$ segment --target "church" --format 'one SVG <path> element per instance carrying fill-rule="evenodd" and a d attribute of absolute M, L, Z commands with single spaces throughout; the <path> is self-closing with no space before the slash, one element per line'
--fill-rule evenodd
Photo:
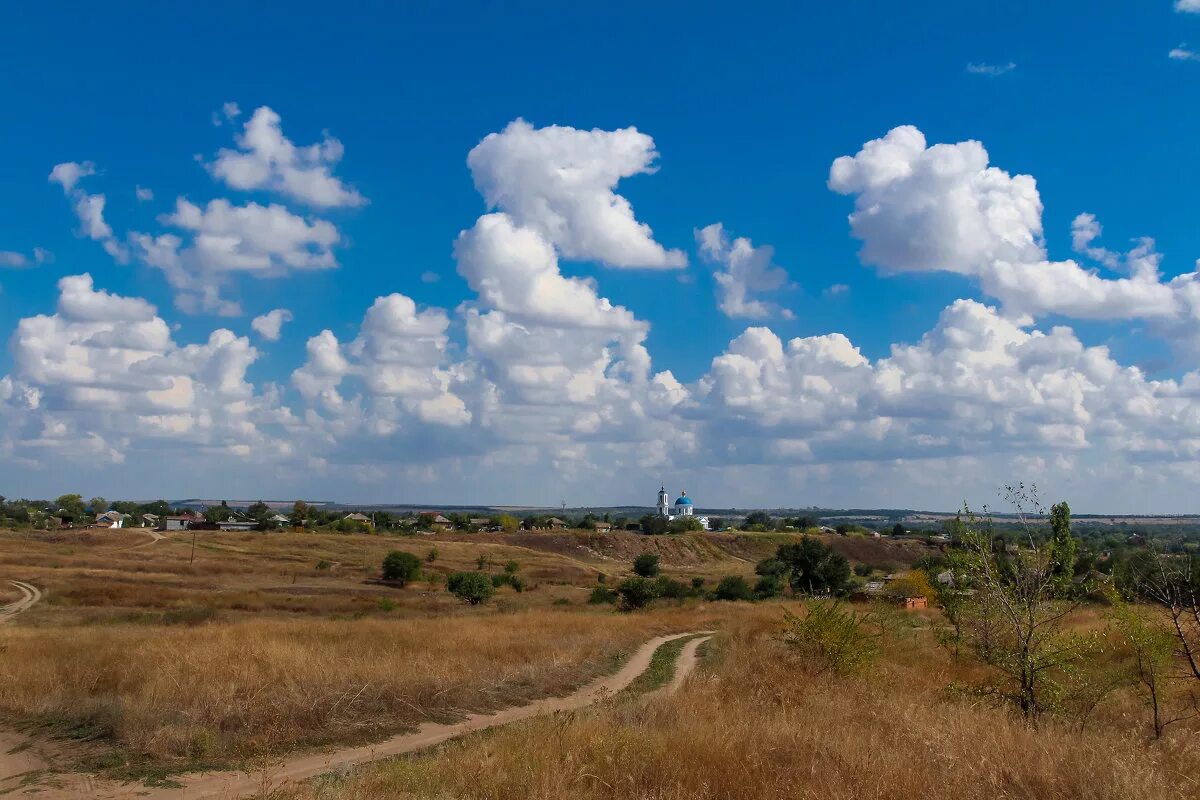
<path fill-rule="evenodd" d="M 658 494 L 657 515 L 670 521 L 686 516 L 694 516 L 694 503 L 684 490 L 671 507 L 669 504 L 668 493 L 663 485 Z M 704 516 L 696 517 L 705 530 L 709 530 L 709 519 Z"/>

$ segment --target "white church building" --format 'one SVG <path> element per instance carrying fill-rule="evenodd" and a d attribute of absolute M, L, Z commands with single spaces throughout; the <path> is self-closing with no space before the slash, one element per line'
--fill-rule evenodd
<path fill-rule="evenodd" d="M 686 516 L 694 516 L 694 503 L 684 490 L 675 501 L 673 506 L 669 505 L 668 492 L 663 485 L 658 494 L 657 513 L 659 517 L 664 517 L 669 521 Z M 696 517 L 705 530 L 709 530 L 709 521 L 706 516 Z"/>

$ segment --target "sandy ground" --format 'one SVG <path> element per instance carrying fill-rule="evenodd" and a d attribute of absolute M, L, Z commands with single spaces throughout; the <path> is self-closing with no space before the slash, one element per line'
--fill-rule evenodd
<path fill-rule="evenodd" d="M 458 736 L 551 713 L 576 710 L 609 697 L 626 688 L 649 667 L 653 654 L 662 644 L 681 638 L 713 633 L 709 630 L 656 637 L 643 644 L 615 674 L 599 678 L 568 696 L 543 699 L 490 714 L 473 714 L 453 724 L 427 723 L 411 733 L 398 735 L 376 744 L 305 755 L 283 761 L 263 771 L 191 774 L 178 777 L 183 788 L 149 788 L 139 784 L 116 784 L 102 780 L 93 775 L 57 775 L 50 781 L 17 789 L 11 796 L 31 796 L 47 800 L 133 800 L 200 800 L 204 798 L 230 799 L 257 793 L 266 794 L 284 785 L 316 776 L 334 769 L 425 749 Z M 21 750 L 21 739 L 10 735 L 9 740 L 0 738 L 0 793 L 24 773 L 44 768 L 44 763 L 34 754 Z M 698 646 L 709 636 L 688 641 L 681 652 L 673 678 L 667 688 L 668 693 L 676 691 L 696 666 Z M 14 749 L 19 752 L 9 755 L 4 754 Z"/>
<path fill-rule="evenodd" d="M 39 589 L 31 584 L 20 581 L 12 580 L 7 582 L 17 589 L 22 596 L 16 602 L 0 607 L 0 624 L 7 622 L 19 614 L 25 612 L 41 599 L 42 593 Z"/>

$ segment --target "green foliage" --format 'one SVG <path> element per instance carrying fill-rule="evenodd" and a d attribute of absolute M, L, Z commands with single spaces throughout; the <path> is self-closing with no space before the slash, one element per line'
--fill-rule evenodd
<path fill-rule="evenodd" d="M 760 526 L 762 530 L 770 530 L 774 528 L 774 521 L 770 515 L 764 511 L 755 511 L 746 516 L 744 523 L 744 528 L 749 529 Z"/>
<path fill-rule="evenodd" d="M 872 567 L 866 564 L 859 563 L 854 565 L 853 570 L 854 574 L 860 577 L 867 577 L 874 571 Z"/>
<path fill-rule="evenodd" d="M 668 530 L 672 533 L 681 533 L 703 531 L 704 527 L 697 517 L 685 515 L 677 518 L 669 523 Z"/>
<path fill-rule="evenodd" d="M 618 593 L 604 586 L 596 586 L 591 593 L 588 602 L 593 605 L 606 604 L 615 604 L 619 597 Z"/>
<path fill-rule="evenodd" d="M 657 596 L 656 586 L 654 581 L 646 577 L 636 576 L 625 579 L 617 588 L 621 598 L 621 608 L 626 611 L 644 608 L 652 602 Z"/>
<path fill-rule="evenodd" d="M 643 533 L 650 535 L 666 534 L 669 529 L 669 521 L 664 517 L 654 514 L 645 514 L 638 522 Z"/>
<path fill-rule="evenodd" d="M 520 566 L 518 562 L 514 560 L 508 560 L 504 566 L 504 570 L 506 574 L 512 575 L 518 572 L 520 568 Z"/>
<path fill-rule="evenodd" d="M 424 560 L 428 563 L 433 563 L 437 560 L 439 553 L 436 547 L 432 547 L 427 553 Z"/>
<path fill-rule="evenodd" d="M 109 510 L 109 502 L 103 497 L 98 496 L 93 498 L 88 502 L 89 509 L 92 514 L 100 514 Z"/>
<path fill-rule="evenodd" d="M 851 571 L 848 560 L 815 538 L 805 536 L 800 542 L 781 545 L 778 549 L 775 558 L 786 565 L 790 572 L 789 583 L 794 592 L 812 595 L 826 595 L 843 596 L 849 592 Z"/>
<path fill-rule="evenodd" d="M 729 575 L 722 578 L 715 591 L 715 599 L 729 601 L 754 600 L 754 592 L 743 576 L 735 575 Z"/>
<path fill-rule="evenodd" d="M 450 575 L 447 584 L 448 590 L 458 598 L 472 605 L 484 603 L 492 596 L 494 589 L 491 579 L 486 575 L 480 572 L 458 572 Z"/>
<path fill-rule="evenodd" d="M 642 553 L 636 557 L 633 563 L 633 569 L 636 575 L 646 578 L 653 578 L 660 574 L 660 559 L 659 555 L 651 553 Z"/>
<path fill-rule="evenodd" d="M 691 595 L 691 592 L 686 584 L 668 577 L 659 575 L 655 580 L 655 591 L 658 597 L 673 599 L 682 599 Z"/>
<path fill-rule="evenodd" d="M 320 571 L 326 571 L 331 569 L 333 565 L 327 560 L 322 559 L 318 561 L 316 565 L 316 569 Z"/>
<path fill-rule="evenodd" d="M 809 602 L 805 616 L 801 618 L 785 610 L 783 640 L 807 661 L 816 674 L 828 672 L 839 674 L 852 674 L 860 671 L 875 661 L 879 653 L 879 634 L 870 629 L 870 614 L 856 612 L 838 601 L 821 600 Z"/>
<path fill-rule="evenodd" d="M 1064 501 L 1052 506 L 1050 510 L 1050 519 L 1051 535 L 1049 546 L 1051 573 L 1056 592 L 1062 597 L 1071 593 L 1076 557 L 1077 544 L 1071 533 L 1071 519 L 1069 505 Z"/>
<path fill-rule="evenodd" d="M 402 586 L 419 577 L 421 570 L 421 561 L 416 555 L 402 551 L 391 551 L 384 558 L 382 564 L 382 576 L 384 580 L 400 584 Z"/>
<path fill-rule="evenodd" d="M 767 599 L 782 595 L 784 585 L 782 579 L 776 575 L 764 575 L 757 580 L 754 589 L 754 597 L 757 599 Z"/>
<path fill-rule="evenodd" d="M 770 557 L 757 563 L 755 569 L 756 574 L 767 577 L 781 578 L 787 574 L 790 568 L 788 564 L 775 557 Z"/>

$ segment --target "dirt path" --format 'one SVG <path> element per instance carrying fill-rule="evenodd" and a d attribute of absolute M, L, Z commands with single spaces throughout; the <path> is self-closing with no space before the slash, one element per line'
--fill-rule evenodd
<path fill-rule="evenodd" d="M 657 648 L 670 641 L 712 631 L 699 631 L 656 637 L 643 644 L 615 674 L 599 678 L 568 696 L 542 699 L 523 706 L 509 708 L 490 714 L 472 714 L 453 724 L 427 723 L 411 733 L 398 735 L 377 744 L 301 756 L 260 771 L 184 775 L 177 777 L 183 788 L 148 788 L 140 784 L 119 785 L 103 782 L 90 775 L 57 775 L 56 786 L 38 786 L 35 796 L 41 800 L 126 800 L 201 800 L 205 798 L 230 799 L 258 793 L 265 796 L 284 785 L 326 773 L 336 768 L 422 750 L 462 735 L 551 713 L 576 710 L 614 695 L 628 686 L 648 668 Z M 683 649 L 672 685 L 683 681 L 694 667 L 699 640 L 694 640 Z"/>
<path fill-rule="evenodd" d="M 7 622 L 16 616 L 26 611 L 38 602 L 42 597 L 42 591 L 31 584 L 9 579 L 8 583 L 15 587 L 23 596 L 13 603 L 0 607 L 0 624 Z"/>
<path fill-rule="evenodd" d="M 150 541 L 139 543 L 122 549 L 125 550 L 139 549 L 153 545 L 167 538 L 162 534 L 154 530 L 140 530 L 139 533 L 145 533 L 152 537 Z"/>
<path fill-rule="evenodd" d="M 712 636 L 702 636 L 689 640 L 683 647 L 677 660 L 674 673 L 670 682 L 658 692 L 667 695 L 672 695 L 677 693 L 691 673 L 695 670 L 699 661 L 698 650 L 701 645 L 710 640 Z"/>

